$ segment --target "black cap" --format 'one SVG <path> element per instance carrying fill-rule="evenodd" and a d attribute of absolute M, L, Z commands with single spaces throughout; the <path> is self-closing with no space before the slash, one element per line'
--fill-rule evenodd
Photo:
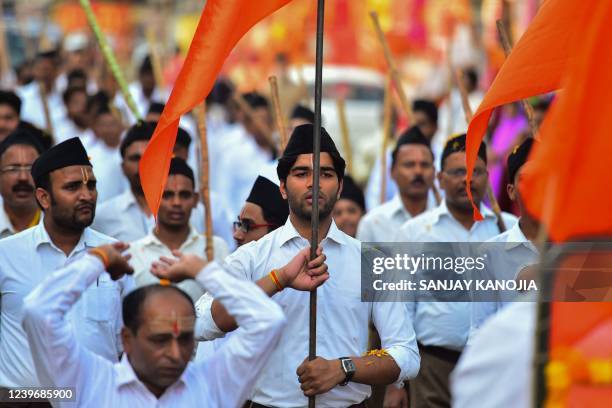
<path fill-rule="evenodd" d="M 32 165 L 31 173 L 35 183 L 38 186 L 41 177 L 46 175 L 55 170 L 75 165 L 88 166 L 92 166 L 85 149 L 81 141 L 78 137 L 67 139 L 67 140 L 52 147 L 37 158 Z"/>
<path fill-rule="evenodd" d="M 169 175 L 182 175 L 190 179 L 195 186 L 195 179 L 193 170 L 190 167 L 183 159 L 175 157 L 171 161 L 169 171 Z"/>
<path fill-rule="evenodd" d="M 350 200 L 354 202 L 365 212 L 365 199 L 364 194 L 362 190 L 354 181 L 351 176 L 345 176 L 343 180 L 343 186 L 341 194 L 339 199 L 346 199 Z"/>
<path fill-rule="evenodd" d="M 254 183 L 254 184 L 246 201 L 257 205 L 261 207 L 267 222 L 274 221 L 280 224 L 285 222 L 289 214 L 289 210 L 287 201 L 282 196 L 280 192 L 279 186 L 267 178 L 262 176 L 258 176 Z"/>
<path fill-rule="evenodd" d="M 277 167 L 277 172 L 280 180 L 286 179 L 290 169 L 298 155 L 305 154 L 313 154 L 313 145 L 314 127 L 311 123 L 297 126 L 293 131 Z M 345 162 L 338 151 L 331 137 L 325 128 L 321 127 L 321 132 L 320 153 L 326 152 L 330 154 L 334 162 L 334 167 L 340 179 L 344 178 Z"/>
<path fill-rule="evenodd" d="M 37 137 L 27 130 L 22 128 L 18 128 L 10 133 L 0 144 L 0 158 L 12 145 L 24 145 L 31 146 L 37 151 L 39 155 L 45 150 Z"/>
<path fill-rule="evenodd" d="M 430 142 L 423 134 L 418 126 L 412 126 L 401 134 L 397 141 L 396 146 L 392 153 L 392 167 L 394 166 L 397 158 L 397 154 L 402 146 L 412 144 L 422 145 L 428 148 L 429 151 L 431 152 Z"/>
<path fill-rule="evenodd" d="M 307 121 L 311 123 L 314 123 L 315 116 L 314 112 L 310 109 L 302 105 L 298 104 L 294 108 L 290 116 L 290 119 L 302 119 Z"/>
<path fill-rule="evenodd" d="M 441 160 L 441 166 L 443 169 L 444 160 L 450 155 L 457 152 L 465 152 L 466 148 L 466 134 L 458 134 L 458 135 L 451 137 L 446 143 L 442 153 Z M 487 161 L 486 144 L 483 140 L 479 146 L 478 155 L 484 162 L 486 165 Z"/>
<path fill-rule="evenodd" d="M 178 145 L 182 146 L 188 149 L 191 143 L 191 137 L 188 132 L 184 129 L 180 127 L 179 127 L 177 132 L 176 143 Z"/>
<path fill-rule="evenodd" d="M 534 143 L 534 139 L 530 137 L 524 140 L 520 145 L 515 146 L 510 154 L 507 159 L 507 165 L 509 181 L 510 184 L 513 184 L 516 176 L 519 170 L 527 161 L 529 154 Z"/>

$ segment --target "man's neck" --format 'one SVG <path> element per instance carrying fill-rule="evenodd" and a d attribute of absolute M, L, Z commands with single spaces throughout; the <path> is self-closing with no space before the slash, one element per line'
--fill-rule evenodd
<path fill-rule="evenodd" d="M 426 194 L 424 197 L 411 197 L 404 195 L 400 195 L 401 201 L 404 207 L 409 214 L 413 217 L 417 216 L 423 212 L 427 209 L 428 198 Z"/>
<path fill-rule="evenodd" d="M 172 251 L 177 250 L 184 244 L 188 237 L 190 232 L 190 228 L 188 224 L 176 230 L 172 230 L 164 227 L 159 223 L 158 226 L 154 229 L 153 234 L 168 248 Z"/>
<path fill-rule="evenodd" d="M 292 224 L 300 235 L 301 236 L 306 239 L 310 242 L 312 237 L 312 227 L 311 222 L 312 221 L 300 218 L 292 212 L 290 214 L 290 220 Z M 331 215 L 326 218 L 322 220 L 320 220 L 318 228 L 318 243 L 320 243 L 326 236 L 328 232 L 331 225 L 332 219 Z"/>
<path fill-rule="evenodd" d="M 35 218 L 39 217 L 38 208 L 36 205 L 24 207 L 12 208 L 8 206 L 6 201 L 3 206 L 5 212 L 15 232 L 19 232 L 29 228 L 35 219 Z"/>
<path fill-rule="evenodd" d="M 473 213 L 471 209 L 467 210 L 460 208 L 454 206 L 446 201 L 446 205 L 452 217 L 456 219 L 466 230 L 470 230 L 475 222 L 473 218 Z"/>
<path fill-rule="evenodd" d="M 137 203 L 141 210 L 142 211 L 144 212 L 147 217 L 151 216 L 152 214 L 148 206 L 145 198 L 143 194 L 139 192 L 135 192 L 134 189 L 131 189 L 133 195 L 136 200 Z"/>
<path fill-rule="evenodd" d="M 68 256 L 74 249 L 78 243 L 82 235 L 83 231 L 78 231 L 66 229 L 56 225 L 49 216 L 44 218 L 43 223 L 44 223 L 44 227 L 48 234 L 52 243 Z"/>
<path fill-rule="evenodd" d="M 534 220 L 530 217 L 526 215 L 521 215 L 518 222 L 519 223 L 519 227 L 526 238 L 533 243 L 535 241 L 539 231 L 539 227 L 540 227 L 539 223 Z"/>

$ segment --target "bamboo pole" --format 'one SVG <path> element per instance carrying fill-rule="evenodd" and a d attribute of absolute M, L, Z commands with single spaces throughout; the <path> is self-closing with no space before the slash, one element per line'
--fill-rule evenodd
<path fill-rule="evenodd" d="M 52 144 L 55 144 L 54 130 L 47 96 L 47 90 L 42 82 L 38 82 L 39 92 L 45 120 L 45 125 L 46 131 L 50 134 L 51 138 Z"/>
<path fill-rule="evenodd" d="M 338 116 L 340 127 L 344 150 L 344 154 L 346 158 L 347 170 L 349 174 L 353 175 L 352 147 L 350 141 L 350 136 L 347 119 L 346 112 L 346 106 L 344 98 L 339 98 L 336 102 Z"/>
<path fill-rule="evenodd" d="M 2 75 L 9 75 L 11 71 L 11 67 L 10 52 L 8 45 L 6 41 L 6 27 L 5 22 L 3 1 L 0 1 L 0 55 L 1 59 Z"/>
<path fill-rule="evenodd" d="M 385 81 L 385 90 L 383 110 L 383 130 L 381 148 L 381 166 L 380 171 L 381 177 L 380 204 L 382 204 L 386 201 L 387 179 L 387 149 L 391 131 L 391 124 L 393 104 L 392 85 L 392 79 L 388 74 Z"/>
<path fill-rule="evenodd" d="M 275 112 L 276 121 L 279 133 L 280 139 L 280 145 L 279 154 L 282 154 L 285 148 L 288 141 L 287 128 L 279 97 L 278 82 L 276 76 L 270 76 L 268 79 L 270 86 L 271 95 Z"/>
<path fill-rule="evenodd" d="M 508 33 L 506 28 L 504 24 L 501 20 L 497 20 L 496 23 L 501 42 L 503 47 L 506 58 L 509 56 L 512 50 L 512 44 Z M 537 129 L 535 122 L 535 117 L 533 108 L 526 99 L 522 99 L 521 102 L 526 114 L 530 125 L 531 135 L 535 137 Z"/>
<path fill-rule="evenodd" d="M 89 24 L 100 47 L 105 60 L 119 87 L 129 108 L 137 120 L 142 120 L 142 117 L 130 92 L 125 78 L 122 73 L 111 48 L 97 21 L 89 0 L 79 0 L 80 3 L 86 15 Z"/>
<path fill-rule="evenodd" d="M 209 178 L 209 164 L 207 138 L 206 113 L 206 100 L 201 105 L 196 106 L 195 110 L 200 136 L 201 159 L 200 164 L 200 188 L 202 199 L 205 209 L 205 241 L 206 239 L 205 254 L 208 261 L 214 260 L 212 211 L 210 199 Z"/>
<path fill-rule="evenodd" d="M 409 103 L 401 82 L 401 80 L 395 60 L 381 27 L 377 13 L 373 11 L 370 14 L 379 41 L 383 48 L 384 56 L 390 72 L 392 80 L 394 84 L 403 109 L 410 120 L 412 117 L 412 110 Z"/>
<path fill-rule="evenodd" d="M 454 81 L 460 92 L 462 104 L 466 121 L 469 124 L 473 116 L 473 112 L 469 102 L 467 90 L 461 80 L 461 74 L 459 69 L 454 69 L 451 64 L 450 68 L 453 75 Z M 499 204 L 494 194 L 489 180 L 487 183 L 487 195 L 491 204 L 491 208 L 497 219 L 497 224 L 501 233 L 505 232 L 507 228 L 505 224 Z"/>

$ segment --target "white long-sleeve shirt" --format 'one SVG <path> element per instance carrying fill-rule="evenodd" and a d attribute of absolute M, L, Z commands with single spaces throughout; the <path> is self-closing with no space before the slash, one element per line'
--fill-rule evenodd
<path fill-rule="evenodd" d="M 67 313 L 86 289 L 100 277 L 107 274 L 101 261 L 96 256 L 86 255 L 81 259 L 54 273 L 32 292 L 25 301 L 23 325 L 31 344 L 37 372 L 44 387 L 75 387 L 75 402 L 59 402 L 60 407 L 182 407 L 240 407 L 246 399 L 259 373 L 275 348 L 286 320 L 280 308 L 252 283 L 238 280 L 225 273 L 216 262 L 209 263 L 195 278 L 204 288 L 216 297 L 236 320 L 242 330 L 226 342 L 223 349 L 197 363 L 189 363 L 180 378 L 157 399 L 140 380 L 126 357 L 114 364 L 97 356 L 84 348 L 76 339 L 66 319 Z"/>
<path fill-rule="evenodd" d="M 317 355 L 330 360 L 348 356 L 361 356 L 368 349 L 368 323 L 372 322 L 380 334 L 382 346 L 394 360 L 400 369 L 399 381 L 416 376 L 419 366 L 419 358 L 413 326 L 402 302 L 380 302 L 374 303 L 361 301 L 361 243 L 338 229 L 333 221 L 327 235 L 321 242 L 330 277 L 318 290 L 317 331 Z M 264 405 L 282 408 L 307 406 L 307 399 L 300 388 L 296 371 L 308 354 L 309 332 L 309 293 L 288 288 L 272 297 L 282 307 L 289 319 L 288 324 L 268 363 L 260 375 L 251 398 L 254 402 Z M 227 270 L 237 276 L 250 281 L 256 281 L 273 270 L 283 266 L 301 250 L 309 246 L 309 242 L 300 235 L 288 218 L 286 224 L 258 240 L 240 247 L 226 259 Z M 372 388 L 368 385 L 350 382 L 345 386 L 336 386 L 326 393 L 317 396 L 317 407 L 342 407 L 360 403 L 370 395 Z M 216 325 L 211 314 L 212 299 L 198 303 L 198 318 L 201 331 L 197 333 L 201 340 L 210 340 L 225 335 Z M 237 334 L 232 332 L 230 340 Z"/>
<path fill-rule="evenodd" d="M 23 300 L 36 286 L 55 271 L 65 266 L 81 256 L 90 248 L 109 243 L 115 240 L 89 228 L 85 229 L 79 241 L 69 256 L 54 245 L 42 222 L 36 226 L 0 241 L 0 386 L 12 388 L 19 387 L 35 387 L 39 385 L 35 371 L 29 344 L 21 325 L 23 314 Z M 85 347 L 103 357 L 116 362 L 122 349 L 120 342 L 121 318 L 121 298 L 133 285 L 132 277 L 126 277 L 116 282 L 111 281 L 107 276 L 103 276 L 86 291 L 79 302 L 72 310 L 69 317 L 80 342 Z"/>

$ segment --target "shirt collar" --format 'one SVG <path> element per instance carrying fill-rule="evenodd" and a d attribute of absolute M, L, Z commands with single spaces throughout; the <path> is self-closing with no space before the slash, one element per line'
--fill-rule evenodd
<path fill-rule="evenodd" d="M 3 207 L 0 202 L 0 236 L 7 231 L 11 234 L 14 234 L 14 230 L 12 225 Z"/>
<path fill-rule="evenodd" d="M 279 228 L 279 232 L 280 244 L 282 246 L 286 243 L 294 239 L 299 238 L 303 238 L 299 233 L 291 222 L 290 217 L 288 217 L 286 222 L 283 226 Z M 340 231 L 334 221 L 333 219 L 326 237 L 323 239 L 329 239 L 337 243 L 342 245 L 347 243 L 346 236 L 343 232 Z"/>
<path fill-rule="evenodd" d="M 143 244 L 146 248 L 146 246 L 152 246 L 165 247 L 165 244 L 161 242 L 157 236 L 156 236 L 152 230 L 150 233 L 143 238 Z M 182 248 L 191 243 L 201 238 L 201 236 L 194 228 L 190 226 L 189 229 L 189 233 L 185 241 L 181 244 L 181 248 Z"/>
<path fill-rule="evenodd" d="M 431 211 L 434 218 L 434 223 L 437 223 L 441 217 L 445 216 L 446 217 L 454 218 L 450 212 L 446 204 L 446 200 L 442 200 L 441 204 L 432 210 Z M 492 210 L 482 203 L 480 205 L 480 211 L 483 216 L 485 220 L 488 219 L 496 219 L 496 216 Z"/>
<path fill-rule="evenodd" d="M 47 244 L 56 249 L 61 251 L 51 240 L 49 235 L 44 225 L 44 222 L 40 221 L 39 224 L 33 227 L 33 232 L 34 246 L 37 250 L 42 244 Z M 97 246 L 97 242 L 95 242 L 91 232 L 90 228 L 85 228 L 78 242 L 72 251 L 71 254 L 78 252 L 87 248 L 92 248 Z"/>
<path fill-rule="evenodd" d="M 505 246 L 506 249 L 509 250 L 519 246 L 523 245 L 530 249 L 536 253 L 538 252 L 536 248 L 531 241 L 527 239 L 521 229 L 518 220 L 511 229 L 508 230 L 507 240 Z"/>
<path fill-rule="evenodd" d="M 397 193 L 390 202 L 391 216 L 394 216 L 398 214 L 398 213 L 402 213 L 408 217 L 406 218 L 412 218 L 412 217 L 409 212 L 408 212 L 404 206 L 399 193 Z"/>
<path fill-rule="evenodd" d="M 139 380 L 130 363 L 126 353 L 124 353 L 119 363 L 115 364 L 115 369 L 117 374 L 116 381 L 116 385 L 117 389 L 125 385 L 128 385 L 134 383 L 139 383 L 146 388 Z M 177 381 L 168 388 L 172 387 L 179 383 L 185 385 L 185 377 L 187 370 L 187 366 Z"/>

